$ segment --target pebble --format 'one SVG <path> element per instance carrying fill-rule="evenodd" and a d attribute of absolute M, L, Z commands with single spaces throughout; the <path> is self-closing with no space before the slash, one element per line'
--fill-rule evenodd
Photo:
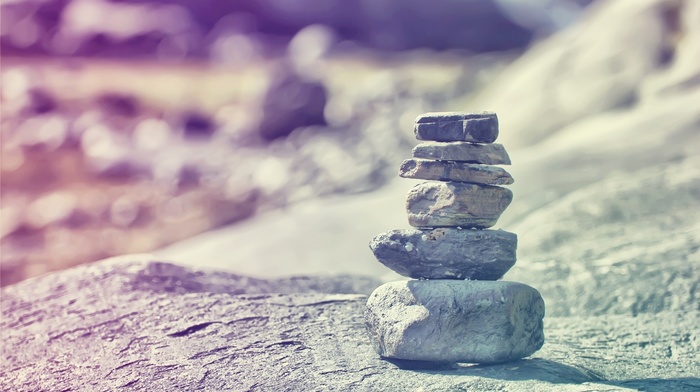
<path fill-rule="evenodd" d="M 495 113 L 486 112 L 482 113 L 430 113 L 417 117 L 414 129 L 416 139 L 443 142 L 462 141 L 480 143 L 491 143 L 495 141 L 498 136 L 499 129 L 497 117 Z"/>
<path fill-rule="evenodd" d="M 390 282 L 378 287 L 369 297 L 365 310 L 365 321 L 372 344 L 379 355 L 386 358 L 423 361 L 478 363 L 497 363 L 519 359 L 530 355 L 542 347 L 544 340 L 543 325 L 544 303 L 539 292 L 533 288 L 522 283 L 497 281 L 420 280 Z"/>
<path fill-rule="evenodd" d="M 439 142 L 424 142 L 413 148 L 413 157 L 434 160 L 467 162 L 491 165 L 510 165 L 511 161 L 504 147 L 500 144 L 474 144 L 466 142 L 451 142 L 447 143 Z"/>
<path fill-rule="evenodd" d="M 438 161 L 422 159 L 408 159 L 404 160 L 399 170 L 399 176 L 406 178 L 447 181 L 477 183 L 491 185 L 508 185 L 513 183 L 513 178 L 507 171 L 499 167 L 450 161 Z"/>
<path fill-rule="evenodd" d="M 475 228 L 487 228 L 495 225 L 499 217 L 512 201 L 512 192 L 506 188 L 494 186 L 477 184 L 453 182 L 428 181 L 417 185 L 408 192 L 406 204 L 409 224 L 415 227 L 452 227 Z"/>
<path fill-rule="evenodd" d="M 403 230 L 393 230 L 375 236 L 370 242 L 370 248 L 378 261 L 401 275 L 418 279 L 449 279 L 498 280 L 516 263 L 517 234 L 501 230 L 462 230 L 454 228 L 439 228 L 430 230 L 407 229 Z"/>

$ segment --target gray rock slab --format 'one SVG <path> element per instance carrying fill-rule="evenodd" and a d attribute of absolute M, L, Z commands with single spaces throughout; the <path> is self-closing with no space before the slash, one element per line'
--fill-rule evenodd
<path fill-rule="evenodd" d="M 512 192 L 505 188 L 495 186 L 476 184 L 453 182 L 428 181 L 417 185 L 408 192 L 406 203 L 409 225 L 416 227 L 450 227 L 473 228 L 487 228 L 495 225 L 499 217 L 512 201 Z"/>
<path fill-rule="evenodd" d="M 631 391 L 635 390 L 694 391 L 700 387 L 699 312 L 684 312 L 632 316 L 546 317 L 547 344 L 531 358 L 499 365 L 451 365 L 423 370 L 420 363 L 381 360 L 370 345 L 364 322 L 365 295 L 310 293 L 273 294 L 269 290 L 314 290 L 310 282 L 322 283 L 326 278 L 273 281 L 254 280 L 229 273 L 194 270 L 145 258 L 129 257 L 90 264 L 28 280 L 1 289 L 0 294 L 0 335 L 0 391 L 118 390 L 147 391 L 197 390 L 322 391 L 452 391 L 463 390 L 486 391 Z M 364 286 L 366 278 L 358 278 L 357 286 Z"/>
<path fill-rule="evenodd" d="M 462 141 L 480 143 L 492 143 L 497 139 L 499 130 L 498 119 L 495 113 L 486 112 L 484 113 L 431 113 L 418 117 L 414 129 L 415 136 L 419 140 L 427 140 L 443 142 Z"/>
<path fill-rule="evenodd" d="M 500 144 L 475 144 L 464 142 L 425 142 L 415 146 L 412 153 L 414 158 L 421 158 L 433 160 L 465 162 L 492 165 L 510 165 L 511 161 L 504 147 Z"/>
<path fill-rule="evenodd" d="M 463 162 L 447 161 L 439 161 L 423 159 L 405 159 L 399 169 L 399 176 L 406 178 L 447 181 L 476 183 L 494 185 L 508 185 L 514 182 L 512 176 L 505 170 L 499 167 L 487 165 L 472 164 Z"/>
<path fill-rule="evenodd" d="M 393 230 L 375 236 L 370 242 L 370 248 L 378 261 L 401 275 L 418 279 L 453 279 L 498 280 L 516 263 L 517 234 L 501 230 L 477 230 L 445 228 L 439 228 L 430 230 Z"/>
<path fill-rule="evenodd" d="M 545 311 L 544 301 L 537 290 L 522 283 L 498 281 L 414 280 L 390 282 L 378 287 L 369 297 L 365 311 L 365 321 L 373 347 L 380 356 L 389 358 L 423 361 L 477 363 L 496 363 L 510 361 L 529 356 L 541 348 L 544 343 L 543 322 Z"/>

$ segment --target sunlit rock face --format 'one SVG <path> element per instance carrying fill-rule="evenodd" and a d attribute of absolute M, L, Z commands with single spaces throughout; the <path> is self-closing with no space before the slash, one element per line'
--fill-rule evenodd
<path fill-rule="evenodd" d="M 512 184 L 514 180 L 508 172 L 501 168 L 489 165 L 471 164 L 463 162 L 449 161 L 436 161 L 424 159 L 409 159 L 404 161 L 399 169 L 399 176 L 406 178 L 445 181 L 474 183 L 490 185 L 507 185 Z"/>
<path fill-rule="evenodd" d="M 568 315 L 634 314 L 697 310 L 699 287 L 697 214 L 700 210 L 698 164 L 700 137 L 700 90 L 695 82 L 700 74 L 696 59 L 700 54 L 700 3 L 652 0 L 598 2 L 578 24 L 537 45 L 500 75 L 475 101 L 498 112 L 502 131 L 499 139 L 508 145 L 512 160 L 518 163 L 510 171 L 517 180 L 511 187 L 517 198 L 500 219 L 502 226 L 519 234 L 519 262 L 504 278 L 529 282 L 542 292 L 549 314 Z"/>
<path fill-rule="evenodd" d="M 672 311 L 697 312 L 700 299 L 700 233 L 697 229 L 700 217 L 700 180 L 698 176 L 699 158 L 688 161 L 640 170 L 632 175 L 618 174 L 576 191 L 534 212 L 509 228 L 519 234 L 519 262 L 505 277 L 525 281 L 541 290 L 547 303 L 548 314 L 565 315 L 639 314 Z"/>
<path fill-rule="evenodd" d="M 698 53 L 698 7 L 696 3 L 664 0 L 644 0 L 640 1 L 611 1 L 595 2 L 581 19 L 565 30 L 537 44 L 515 62 L 480 94 L 470 105 L 473 109 L 488 108 L 498 113 L 504 133 L 501 139 L 513 151 L 560 139 L 565 133 L 569 143 L 580 148 L 583 140 L 598 143 L 603 139 L 583 136 L 604 135 L 612 136 L 606 141 L 625 140 L 637 144 L 631 136 L 639 134 L 639 130 L 631 122 L 644 118 L 648 124 L 661 120 L 672 105 L 674 120 L 644 131 L 646 135 L 673 133 L 686 117 L 697 111 L 679 103 L 688 99 L 681 96 L 697 94 L 697 89 L 691 87 L 690 80 L 697 75 L 698 67 L 692 60 Z M 624 131 L 618 127 L 618 121 L 625 121 Z"/>

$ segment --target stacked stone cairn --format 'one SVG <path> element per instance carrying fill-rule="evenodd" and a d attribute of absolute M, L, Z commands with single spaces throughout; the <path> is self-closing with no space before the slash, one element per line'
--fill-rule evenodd
<path fill-rule="evenodd" d="M 390 282 L 379 287 L 370 295 L 365 310 L 365 320 L 372 344 L 380 356 L 393 359 L 450 363 L 499 363 L 523 358 L 540 349 L 544 341 L 543 329 L 544 303 L 538 291 L 522 283 L 498 281 L 516 262 L 517 235 L 501 230 L 490 230 L 512 199 L 512 191 L 501 186 L 511 184 L 514 180 L 507 171 L 494 165 L 507 165 L 511 162 L 503 146 L 494 142 L 499 134 L 497 114 L 487 113 L 428 113 L 418 117 L 415 126 L 416 139 L 426 141 L 413 148 L 413 159 L 404 160 L 399 172 L 400 177 L 429 180 L 416 186 L 408 192 L 406 205 L 409 223 L 415 229 L 393 230 L 371 239 L 370 247 L 377 259 L 389 268 L 414 280 Z"/>

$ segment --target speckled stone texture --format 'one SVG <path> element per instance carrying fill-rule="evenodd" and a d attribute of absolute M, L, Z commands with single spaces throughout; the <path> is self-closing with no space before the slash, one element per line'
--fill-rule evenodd
<path fill-rule="evenodd" d="M 450 182 L 429 181 L 417 185 L 408 192 L 406 206 L 410 225 L 416 227 L 451 227 L 474 228 L 487 228 L 495 225 L 499 217 L 512 201 L 512 192 L 508 189 L 501 187 L 477 184 Z"/>
<path fill-rule="evenodd" d="M 416 120 L 414 131 L 415 135 L 418 140 L 427 140 L 443 142 L 462 141 L 480 143 L 491 143 L 495 141 L 498 136 L 499 129 L 498 120 L 496 114 L 491 112 L 477 113 L 455 113 L 448 112 L 444 113 L 429 113 L 419 116 Z"/>
<path fill-rule="evenodd" d="M 405 230 L 393 230 L 375 236 L 370 242 L 370 247 L 378 261 L 401 275 L 418 279 L 453 279 L 498 280 L 516 263 L 517 235 L 501 230 L 479 230 L 444 228 L 430 230 L 409 229 Z"/>
<path fill-rule="evenodd" d="M 511 161 L 504 147 L 500 144 L 474 144 L 466 142 L 451 142 L 447 143 L 437 142 L 425 142 L 414 147 L 413 152 L 413 157 L 434 160 L 457 161 L 493 165 L 510 165 Z"/>
<path fill-rule="evenodd" d="M 538 291 L 522 283 L 498 281 L 412 280 L 386 283 L 375 290 L 369 297 L 365 312 L 365 321 L 372 344 L 379 355 L 386 358 L 421 361 L 473 363 L 497 363 L 519 359 L 532 354 L 542 347 L 544 340 L 543 325 L 544 303 Z"/>
<path fill-rule="evenodd" d="M 432 180 L 477 183 L 491 185 L 508 185 L 513 183 L 513 178 L 507 171 L 499 167 L 450 161 L 440 161 L 421 159 L 408 159 L 404 160 L 399 170 L 399 176 L 406 178 Z"/>

